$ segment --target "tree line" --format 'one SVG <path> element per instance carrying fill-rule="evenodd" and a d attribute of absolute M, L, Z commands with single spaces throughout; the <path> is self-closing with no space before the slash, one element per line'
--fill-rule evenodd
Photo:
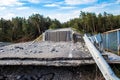
<path fill-rule="evenodd" d="M 86 32 L 87 33 L 100 33 L 111 30 L 115 29 L 120 28 L 120 15 L 117 15 L 109 14 L 105 12 L 103 14 L 99 13 L 97 16 L 95 13 L 83 12 L 81 10 L 79 17 L 80 18 L 76 18 L 69 21 L 63 24 L 63 27 L 65 27 L 69 26 L 76 29 L 77 30 L 84 33 Z"/>
<path fill-rule="evenodd" d="M 48 17 L 45 17 L 39 14 L 34 14 L 30 16 L 28 17 L 30 18 L 26 19 L 21 17 L 17 17 L 13 18 L 10 20 L 6 20 L 2 18 L 0 20 L 0 41 L 16 42 L 26 41 L 33 40 L 40 35 L 46 30 L 50 28 L 53 28 L 53 26 L 61 27 L 62 26 L 58 26 L 62 24 L 57 20 L 55 19 L 53 20 Z"/>
<path fill-rule="evenodd" d="M 79 17 L 80 18 L 75 18 L 70 20 L 70 21 L 63 23 L 59 23 L 61 22 L 56 19 L 51 19 L 48 17 L 44 17 L 43 15 L 37 14 L 30 15 L 28 19 L 20 17 L 16 17 L 11 19 L 12 20 L 6 20 L 2 18 L 0 20 L 0 41 L 16 42 L 27 41 L 33 40 L 44 32 L 45 30 L 50 29 L 65 28 L 69 27 L 74 28 L 79 32 L 84 33 L 95 33 L 104 32 L 110 30 L 119 28 L 120 24 L 120 15 L 115 15 L 104 12 L 104 14 L 101 14 L 101 13 L 97 15 L 95 13 L 83 12 L 81 10 Z"/>

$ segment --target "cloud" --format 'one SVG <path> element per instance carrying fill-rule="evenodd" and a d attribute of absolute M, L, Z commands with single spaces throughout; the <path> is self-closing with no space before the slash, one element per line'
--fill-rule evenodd
<path fill-rule="evenodd" d="M 59 7 L 59 5 L 54 3 L 50 4 L 46 4 L 43 6 L 48 7 Z"/>
<path fill-rule="evenodd" d="M 41 2 L 41 0 L 26 0 L 31 3 L 36 3 L 36 4 Z"/>
<path fill-rule="evenodd" d="M 24 3 L 22 3 L 18 0 L 0 0 L 0 6 L 17 6 L 15 5 L 19 6 L 23 4 Z"/>
<path fill-rule="evenodd" d="M 80 11 L 78 10 L 74 10 L 72 11 L 71 11 L 67 13 L 60 13 L 48 14 L 47 17 L 48 15 L 51 19 L 55 19 L 55 18 L 59 20 L 59 21 L 63 23 L 64 22 L 69 21 L 69 20 L 74 18 L 78 18 L 79 16 Z M 71 13 L 73 14 L 70 14 Z"/>
<path fill-rule="evenodd" d="M 73 6 L 70 6 L 66 5 L 68 6 L 64 5 L 65 6 L 61 5 L 64 3 L 62 2 L 54 2 L 56 3 L 45 4 L 44 7 L 55 7 L 61 10 L 70 9 L 75 9 L 77 7 Z"/>
<path fill-rule="evenodd" d="M 7 8 L 5 7 L 0 7 L 0 10 L 5 10 Z"/>
<path fill-rule="evenodd" d="M 117 3 L 120 3 L 120 0 L 117 0 Z"/>
<path fill-rule="evenodd" d="M 28 7 L 19 7 L 15 9 L 19 10 L 26 10 L 30 8 Z"/>
<path fill-rule="evenodd" d="M 16 16 L 21 17 L 27 18 L 32 15 L 35 11 L 37 12 L 39 11 L 33 8 L 27 7 L 7 7 L 6 9 L 2 10 L 2 12 L 0 14 L 0 18 L 9 19 L 10 19 L 14 17 L 18 17 Z M 39 12 L 40 14 L 40 9 Z"/>
<path fill-rule="evenodd" d="M 116 0 L 119 2 L 120 2 L 120 0 Z"/>
<path fill-rule="evenodd" d="M 11 18 L 17 16 L 13 13 L 8 13 L 0 15 L 0 17 L 7 19 L 13 19 Z"/>
<path fill-rule="evenodd" d="M 66 6 L 64 7 L 60 7 L 60 9 L 75 9 L 77 7 L 70 6 Z"/>
<path fill-rule="evenodd" d="M 120 6 L 115 3 L 105 3 L 97 5 L 87 7 L 82 9 L 82 11 L 89 12 L 93 12 L 97 14 L 105 12 L 115 14 L 120 14 L 120 11 L 118 10 L 120 7 Z M 111 8 L 111 6 L 112 6 L 112 7 Z"/>
<path fill-rule="evenodd" d="M 75 5 L 84 4 L 88 4 L 96 2 L 98 0 L 65 0 L 65 3 L 71 5 Z"/>
<path fill-rule="evenodd" d="M 54 0 L 54 3 L 53 0 L 48 0 L 46 1 L 45 0 L 43 1 L 43 0 L 0 0 L 0 11 L 2 12 L 0 13 L 0 18 L 2 17 L 2 18 L 4 18 L 4 19 L 11 19 L 13 17 L 19 16 L 19 17 L 24 17 L 27 18 L 32 15 L 33 13 L 38 13 L 45 16 L 48 16 L 53 19 L 55 18 L 61 21 L 60 22 L 66 22 L 66 21 L 69 21 L 71 19 L 79 17 L 80 11 L 85 11 L 85 12 L 94 12 L 94 13 L 98 14 L 98 13 L 103 13 L 105 10 L 107 13 L 112 13 L 112 14 L 120 14 L 120 10 L 119 9 L 120 9 L 120 7 L 118 3 L 115 2 L 118 1 L 120 2 L 120 0 L 117 0 L 111 3 L 108 3 L 106 2 L 106 3 L 100 3 L 98 4 L 97 2 L 96 4 L 86 5 L 84 6 L 82 5 L 82 7 L 81 6 L 78 6 L 78 4 L 88 4 L 88 2 L 93 3 L 98 0 L 65 0 L 65 2 L 62 1 L 59 1 L 57 2 L 57 0 L 56 1 Z M 36 5 L 34 3 L 39 3 L 40 6 L 39 7 L 36 7 L 36 6 L 38 6 L 38 4 Z M 51 9 L 49 10 L 48 7 L 51 7 Z M 29 2 L 32 3 L 29 5 Z M 34 4 L 32 7 L 31 4 Z M 83 9 L 82 7 L 84 7 Z M 30 1 L 28 2 L 28 1 Z M 8 2 L 6 3 L 6 2 Z M 24 4 L 26 4 L 24 5 Z M 34 6 L 35 5 L 35 7 Z M 113 6 L 111 7 L 111 6 Z"/>

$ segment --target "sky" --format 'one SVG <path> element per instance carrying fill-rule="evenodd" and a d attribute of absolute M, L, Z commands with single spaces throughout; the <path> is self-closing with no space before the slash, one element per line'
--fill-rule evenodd
<path fill-rule="evenodd" d="M 51 19 L 55 19 L 55 18 L 61 22 L 65 22 L 70 20 L 71 19 L 78 18 L 80 14 L 80 11 L 89 12 L 93 12 L 97 14 L 105 12 L 116 15 L 120 15 L 120 0 L 0 0 L 0 18 L 9 19 L 13 18 L 11 17 L 16 17 L 16 16 L 20 17 L 24 17 L 27 18 L 33 14 L 39 14 L 44 16 L 45 17 L 49 16 Z"/>

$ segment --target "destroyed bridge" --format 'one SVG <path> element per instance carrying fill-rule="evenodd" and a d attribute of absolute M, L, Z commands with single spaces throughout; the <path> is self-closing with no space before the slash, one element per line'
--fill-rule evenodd
<path fill-rule="evenodd" d="M 0 65 L 35 65 L 54 66 L 76 66 L 92 64 L 97 64 L 105 79 L 108 80 L 120 80 L 114 73 L 110 67 L 109 64 L 120 64 L 120 57 L 116 55 L 119 55 L 119 48 L 118 43 L 120 43 L 119 33 L 120 35 L 119 29 L 115 30 L 111 32 L 108 32 L 101 34 L 94 35 L 86 34 L 83 35 L 78 33 L 70 28 L 64 28 L 62 29 L 52 30 L 48 30 L 43 33 L 42 36 L 43 41 L 39 41 L 38 38 L 35 40 L 30 42 L 11 44 L 7 44 L 5 45 L 2 43 L 0 43 L 4 45 L 0 45 Z M 112 41 L 110 37 L 112 36 L 115 35 L 112 39 L 116 39 Z M 114 48 L 112 44 L 111 46 L 110 43 L 114 43 Z M 115 54 L 111 53 L 113 52 L 117 53 Z"/>

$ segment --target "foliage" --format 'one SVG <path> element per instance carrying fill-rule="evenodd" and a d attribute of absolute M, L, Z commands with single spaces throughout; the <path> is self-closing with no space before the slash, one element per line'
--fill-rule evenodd
<path fill-rule="evenodd" d="M 116 29 L 120 27 L 120 15 L 117 15 L 115 16 L 111 14 L 107 14 L 105 11 L 104 14 L 101 14 L 101 13 L 97 15 L 95 13 L 91 13 L 87 12 L 86 13 L 81 11 L 80 14 L 79 18 L 76 18 L 62 24 L 64 27 L 69 27 L 67 26 L 78 29 L 80 32 L 95 33 L 104 32 L 109 30 Z"/>
<path fill-rule="evenodd" d="M 32 15 L 27 19 L 19 17 L 12 18 L 12 20 L 6 20 L 2 18 L 0 20 L 0 36 L 1 34 L 0 39 L 0 41 L 5 42 L 3 41 L 7 42 L 5 41 L 12 42 L 18 42 L 32 40 L 39 36 L 40 35 L 46 30 L 49 29 L 50 26 L 54 23 L 55 23 L 55 28 L 56 26 L 60 27 L 61 23 L 57 20 L 52 20 L 48 17 L 43 17 L 42 15 L 38 14 L 34 14 Z"/>
<path fill-rule="evenodd" d="M 107 14 L 105 11 L 104 14 L 101 14 L 101 13 L 97 15 L 95 13 L 83 12 L 81 10 L 79 17 L 79 18 L 72 19 L 69 21 L 64 23 L 60 23 L 59 21 L 55 19 L 53 20 L 48 17 L 44 17 L 43 15 L 37 14 L 33 14 L 27 19 L 21 17 L 17 17 L 13 18 L 10 20 L 6 20 L 2 18 L 0 20 L 0 41 L 18 42 L 32 40 L 39 36 L 40 35 L 46 30 L 48 29 L 52 29 L 65 28 L 70 27 L 75 29 L 79 32 L 86 33 L 84 32 L 91 33 L 96 33 L 103 32 L 114 29 L 119 28 L 120 24 L 120 15 L 117 15 Z"/>

